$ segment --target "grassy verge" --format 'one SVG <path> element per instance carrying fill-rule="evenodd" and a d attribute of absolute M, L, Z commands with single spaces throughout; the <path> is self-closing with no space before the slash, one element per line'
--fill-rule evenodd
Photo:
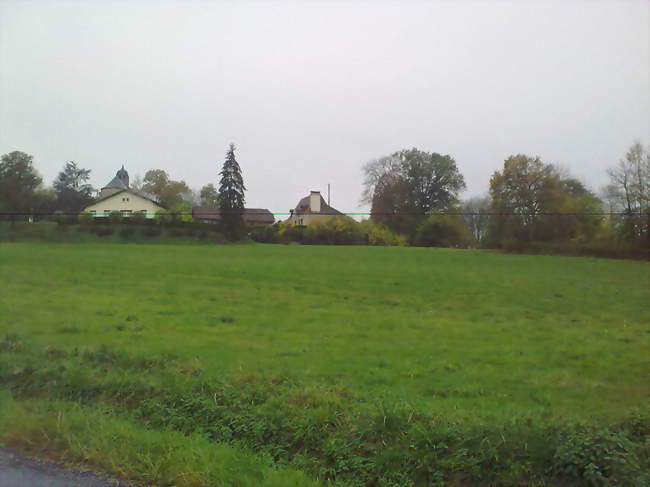
<path fill-rule="evenodd" d="M 0 381 L 20 400 L 32 405 L 55 425 L 57 415 L 49 404 L 78 404 L 64 409 L 79 421 L 88 416 L 88 436 L 101 413 L 92 411 L 116 411 L 150 432 L 145 435 L 119 441 L 122 422 L 107 419 L 103 425 L 106 442 L 93 443 L 90 437 L 82 434 L 76 443 L 55 444 L 57 449 L 70 452 L 73 457 L 95 465 L 95 458 L 76 458 L 73 452 L 86 450 L 88 442 L 97 455 L 118 456 L 122 471 L 113 466 L 99 465 L 131 478 L 142 479 L 161 468 L 166 479 L 177 475 L 173 450 L 162 449 L 157 463 L 149 470 L 142 472 L 141 452 L 150 450 L 143 438 L 170 438 L 185 445 L 189 451 L 200 451 L 212 442 L 259 453 L 283 468 L 296 469 L 342 486 L 473 485 L 477 486 L 508 485 L 613 485 L 643 486 L 650 482 L 650 411 L 633 413 L 615 423 L 607 423 L 602 417 L 583 422 L 565 418 L 517 414 L 504 422 L 498 418 L 455 418 L 422 412 L 409 405 L 376 398 L 359 398 L 344 389 L 307 387 L 296 380 L 249 376 L 207 380 L 169 357 L 151 358 L 132 356 L 105 348 L 82 351 L 47 348 L 41 352 L 27 352 L 14 342 L 5 341 L 0 370 Z M 42 443 L 38 427 L 21 430 L 27 442 Z M 131 445 L 124 451 L 118 451 L 123 441 Z M 181 465 L 191 463 L 181 455 L 178 459 Z M 202 462 L 203 452 L 196 461 Z"/>
<path fill-rule="evenodd" d="M 184 435 L 174 431 L 146 429 L 128 420 L 118 417 L 111 410 L 82 407 L 77 404 L 64 402 L 15 401 L 5 398 L 0 401 L 0 440 L 7 446 L 27 454 L 90 467 L 114 476 L 146 485 L 188 487 L 216 486 L 231 487 L 315 487 L 322 484 L 308 478 L 302 473 L 288 469 L 277 469 L 269 465 L 269 460 L 245 452 L 238 448 L 214 443 L 199 435 Z"/>

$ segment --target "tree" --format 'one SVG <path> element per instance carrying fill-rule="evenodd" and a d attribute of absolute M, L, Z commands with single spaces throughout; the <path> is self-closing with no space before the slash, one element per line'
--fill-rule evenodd
<path fill-rule="evenodd" d="M 245 199 L 244 193 L 246 189 L 244 185 L 241 169 L 235 157 L 235 146 L 231 143 L 228 150 L 224 164 L 220 173 L 221 179 L 218 193 L 219 207 L 221 211 L 222 221 L 226 230 L 231 236 L 236 237 L 240 234 L 244 226 L 243 219 L 243 214 Z"/>
<path fill-rule="evenodd" d="M 138 174 L 137 174 L 131 179 L 130 183 L 130 187 L 133 191 L 138 192 L 142 191 L 143 189 L 143 178 Z"/>
<path fill-rule="evenodd" d="M 399 174 L 401 165 L 398 157 L 394 154 L 369 161 L 363 166 L 362 171 L 364 175 L 363 188 L 361 203 L 373 204 L 376 186 L 384 179 L 386 175 L 395 174 Z"/>
<path fill-rule="evenodd" d="M 399 151 L 390 156 L 371 161 L 363 167 L 364 177 L 364 191 L 361 200 L 372 203 L 371 214 L 374 221 L 385 224 L 393 231 L 406 234 L 413 238 L 420 222 L 433 212 L 450 210 L 458 201 L 458 195 L 465 187 L 464 177 L 460 173 L 452 156 L 426 152 L 415 149 Z"/>
<path fill-rule="evenodd" d="M 627 240 L 642 239 L 648 228 L 645 217 L 650 211 L 650 149 L 646 150 L 639 141 L 636 141 L 625 154 L 616 167 L 608 169 L 610 184 L 605 188 L 606 196 L 611 208 L 621 209 L 625 215 L 618 225 L 621 235 Z"/>
<path fill-rule="evenodd" d="M 473 197 L 463 202 L 461 208 L 466 225 L 473 238 L 476 245 L 480 246 L 487 234 L 491 210 L 491 203 L 490 196 L 481 196 Z"/>
<path fill-rule="evenodd" d="M 591 214 L 601 212 L 601 201 L 579 181 L 571 177 L 567 172 L 549 164 L 545 164 L 540 158 L 520 154 L 505 159 L 502 171 L 496 171 L 492 176 L 490 182 L 493 216 L 490 220 L 489 232 L 491 241 L 497 244 L 506 240 L 535 241 L 558 241 L 579 238 L 590 238 L 602 222 L 602 218 Z"/>
<path fill-rule="evenodd" d="M 53 185 L 57 196 L 57 208 L 68 213 L 77 212 L 92 201 L 93 187 L 85 182 L 90 178 L 90 170 L 81 168 L 73 161 L 68 161 L 55 180 Z"/>
<path fill-rule="evenodd" d="M 499 214 L 498 218 L 493 219 L 494 225 L 493 230 L 499 240 L 507 239 L 528 240 L 534 240 L 539 237 L 536 233 L 540 213 L 549 210 L 544 206 L 550 199 L 550 193 L 558 184 L 559 178 L 555 173 L 552 166 L 542 162 L 539 157 L 532 157 L 522 154 L 506 158 L 502 171 L 495 171 L 490 180 L 490 193 L 493 211 Z"/>
<path fill-rule="evenodd" d="M 214 185 L 211 183 L 202 187 L 200 191 L 200 201 L 201 205 L 206 207 L 213 208 L 219 208 L 219 201 L 218 192 Z"/>
<path fill-rule="evenodd" d="M 0 161 L 0 210 L 12 220 L 14 220 L 22 214 L 34 212 L 34 195 L 37 189 L 42 184 L 42 178 L 38 175 L 33 166 L 33 157 L 23 152 L 18 151 L 14 151 L 3 155 Z"/>
<path fill-rule="evenodd" d="M 175 181 L 170 179 L 166 171 L 159 169 L 147 170 L 142 183 L 142 190 L 157 197 L 160 204 L 168 208 L 171 208 L 185 200 L 185 197 L 190 193 L 190 189 L 184 181 Z"/>
<path fill-rule="evenodd" d="M 624 209 L 631 213 L 642 213 L 650 204 L 650 149 L 646 151 L 640 142 L 636 141 L 625 154 L 624 158 L 620 160 L 617 166 L 608 170 L 608 174 L 612 185 L 616 188 Z"/>

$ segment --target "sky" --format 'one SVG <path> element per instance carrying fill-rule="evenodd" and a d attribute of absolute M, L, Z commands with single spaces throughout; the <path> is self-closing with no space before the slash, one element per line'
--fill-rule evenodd
<path fill-rule="evenodd" d="M 409 147 L 453 156 L 468 185 L 462 198 L 487 193 L 490 176 L 510 154 L 526 153 L 563 166 L 595 190 L 607 183 L 606 169 L 616 164 L 635 139 L 650 144 L 650 3 L 646 0 L 581 1 L 562 0 L 470 1 L 196 1 L 0 1 L 0 154 L 18 150 L 34 155 L 34 164 L 49 185 L 68 159 L 92 170 L 91 183 L 98 188 L 107 183 L 123 163 L 132 177 L 157 167 L 197 189 L 208 183 L 216 184 L 229 142 L 235 143 L 247 190 L 246 205 L 285 213 L 312 189 L 325 192 L 331 183 L 331 205 L 347 213 L 367 210 L 359 203 L 363 178 L 361 167 L 368 161 Z"/>

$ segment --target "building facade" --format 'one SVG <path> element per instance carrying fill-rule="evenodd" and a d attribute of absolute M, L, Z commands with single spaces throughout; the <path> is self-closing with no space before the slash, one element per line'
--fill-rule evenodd
<path fill-rule="evenodd" d="M 290 216 L 286 221 L 303 226 L 309 226 L 319 222 L 322 222 L 334 217 L 350 218 L 332 207 L 324 200 L 319 191 L 311 191 L 309 195 L 301 199 L 293 210 L 290 210 Z"/>
<path fill-rule="evenodd" d="M 107 217 L 114 212 L 118 212 L 124 217 L 130 217 L 136 214 L 141 214 L 148 218 L 154 218 L 157 213 L 166 209 L 153 198 L 129 188 L 129 176 L 123 165 L 117 172 L 116 176 L 105 186 L 100 191 L 99 198 L 94 202 L 83 209 L 83 212 L 91 213 L 95 217 Z"/>

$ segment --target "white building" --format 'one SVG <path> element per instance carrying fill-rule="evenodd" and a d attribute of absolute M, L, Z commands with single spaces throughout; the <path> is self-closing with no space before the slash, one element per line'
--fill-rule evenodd
<path fill-rule="evenodd" d="M 129 188 L 129 176 L 127 171 L 122 167 L 115 176 L 106 186 L 101 189 L 98 199 L 93 203 L 85 208 L 83 212 L 91 213 L 94 217 L 108 217 L 112 212 L 119 211 L 123 217 L 129 217 L 137 213 L 143 214 L 148 218 L 154 218 L 157 212 L 166 210 L 154 198 Z"/>

